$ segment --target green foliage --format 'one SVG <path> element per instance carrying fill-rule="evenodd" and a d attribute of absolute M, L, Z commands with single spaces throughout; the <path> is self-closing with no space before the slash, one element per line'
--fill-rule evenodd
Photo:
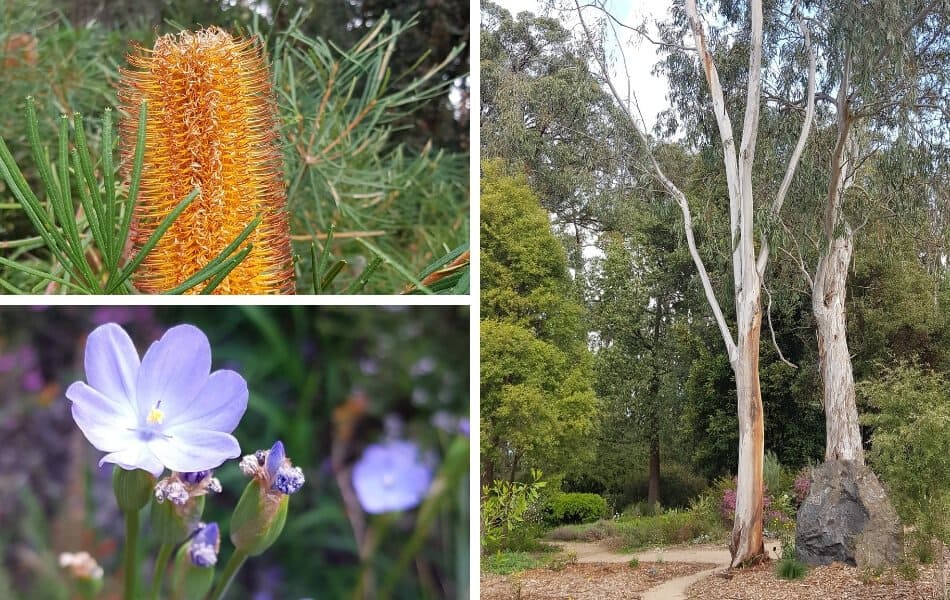
<path fill-rule="evenodd" d="M 555 557 L 551 555 L 523 552 L 497 552 L 481 557 L 481 571 L 501 575 L 507 575 L 533 569 L 542 568 L 549 564 L 550 560 Z"/>
<path fill-rule="evenodd" d="M 484 480 L 492 480 L 505 469 L 510 480 L 532 468 L 540 468 L 556 476 L 581 466 L 591 453 L 589 440 L 597 424 L 597 401 L 590 384 L 591 359 L 584 343 L 585 334 L 579 319 L 581 308 L 569 295 L 570 283 L 563 250 L 552 234 L 544 212 L 523 179 L 501 176 L 497 165 L 486 163 L 482 171 L 481 222 L 482 323 L 481 328 L 481 460 Z"/>
<path fill-rule="evenodd" d="M 639 559 L 635 557 L 629 560 L 627 564 L 631 569 L 635 569 L 640 566 L 639 565 Z"/>
<path fill-rule="evenodd" d="M 545 509 L 545 517 L 548 522 L 555 525 L 581 523 L 590 523 L 607 516 L 607 505 L 606 500 L 597 494 L 585 493 L 561 493 L 554 496 Z"/>
<path fill-rule="evenodd" d="M 887 484 L 896 509 L 905 522 L 916 524 L 922 535 L 935 537 L 945 543 L 950 543 L 950 523 L 946 517 L 950 512 L 950 444 L 950 383 L 943 375 L 925 370 L 913 363 L 903 363 L 895 367 L 882 369 L 878 377 L 859 383 L 858 393 L 876 412 L 865 415 L 864 422 L 874 428 L 871 435 L 871 449 L 868 455 L 869 462 Z"/>
<path fill-rule="evenodd" d="M 776 576 L 785 580 L 795 580 L 804 578 L 808 570 L 806 565 L 794 558 L 783 558 L 776 563 L 775 572 Z"/>
<path fill-rule="evenodd" d="M 783 467 L 774 451 L 770 450 L 765 453 L 763 468 L 763 479 L 767 490 L 774 495 L 781 493 L 784 488 L 783 484 L 784 480 L 783 473 Z"/>
<path fill-rule="evenodd" d="M 914 536 L 912 543 L 912 552 L 915 558 L 922 564 L 931 564 L 935 561 L 937 549 L 933 541 L 923 536 Z"/>
<path fill-rule="evenodd" d="M 916 565 L 910 561 L 904 560 L 897 565 L 897 573 L 906 581 L 916 581 L 919 577 L 919 571 Z"/>
<path fill-rule="evenodd" d="M 547 483 L 541 480 L 541 471 L 533 470 L 532 481 L 528 483 L 512 482 L 501 480 L 495 480 L 491 486 L 483 486 L 481 501 L 481 548 L 483 553 L 490 553 L 500 548 L 507 548 L 520 529 L 540 516 L 539 498 L 542 489 Z"/>
<path fill-rule="evenodd" d="M 463 48 L 457 46 L 424 70 L 393 71 L 393 55 L 400 39 L 411 34 L 416 22 L 397 23 L 382 15 L 350 51 L 302 32 L 299 26 L 305 15 L 300 13 L 277 32 L 255 16 L 245 33 L 261 34 L 269 49 L 282 126 L 292 237 L 297 255 L 298 290 L 318 293 L 399 292 L 408 288 L 421 293 L 468 293 L 468 264 L 449 265 L 468 238 L 468 157 L 427 145 L 417 150 L 399 142 L 419 106 L 446 97 L 453 80 L 442 77 L 447 69 L 456 67 Z M 16 77 L 7 99 L 17 90 L 36 96 L 42 127 L 36 128 L 36 118 L 10 123 L 0 116 L 0 130 L 10 149 L 5 158 L 6 185 L 0 184 L 1 281 L 7 291 L 124 292 L 133 291 L 121 276 L 119 258 L 124 249 L 131 192 L 115 179 L 111 127 L 77 123 L 74 133 L 78 162 L 69 161 L 69 137 L 65 142 L 67 151 L 46 156 L 37 131 L 45 131 L 49 114 L 83 111 L 90 115 L 115 102 L 112 88 L 129 38 L 148 46 L 158 29 L 108 32 L 98 23 L 77 31 L 64 20 L 46 15 L 32 21 L 18 12 L 20 1 L 13 10 L 0 10 L 0 41 L 43 24 L 48 29 L 39 38 L 39 56 L 57 67 L 23 69 L 44 78 Z M 189 286 L 217 283 L 227 269 L 236 265 L 244 250 L 232 249 Z M 421 282 L 435 271 L 449 269 L 432 288 Z M 33 167 L 23 167 L 25 137 L 33 150 Z M 80 203 L 86 219 L 75 219 Z"/>

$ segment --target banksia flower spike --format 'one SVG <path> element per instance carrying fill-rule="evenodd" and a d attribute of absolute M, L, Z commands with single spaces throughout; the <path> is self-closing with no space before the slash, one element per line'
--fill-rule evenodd
<path fill-rule="evenodd" d="M 200 188 L 200 194 L 171 226 L 135 274 L 137 289 L 152 293 L 164 292 L 179 285 L 221 253 L 260 214 L 262 221 L 246 241 L 253 244 L 253 251 L 217 286 L 215 293 L 238 294 L 294 293 L 288 218 L 278 141 L 276 106 L 262 47 L 255 39 L 236 39 L 217 27 L 197 31 L 163 35 L 150 50 L 136 46 L 128 58 L 131 69 L 122 71 L 119 97 L 127 116 L 121 126 L 123 163 L 126 175 L 131 172 L 141 101 L 147 101 L 146 144 L 140 189 L 134 205 L 131 239 L 132 252 L 139 250 L 160 223 L 193 189 Z"/>

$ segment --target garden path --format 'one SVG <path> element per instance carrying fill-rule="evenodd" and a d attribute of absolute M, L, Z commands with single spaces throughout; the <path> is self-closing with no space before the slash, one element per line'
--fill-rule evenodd
<path fill-rule="evenodd" d="M 647 590 L 641 596 L 642 600 L 686 600 L 686 589 L 694 583 L 723 569 L 728 568 L 731 558 L 729 550 L 720 545 L 679 546 L 665 547 L 632 553 L 616 553 L 608 550 L 598 543 L 584 542 L 556 542 L 564 551 L 575 553 L 578 562 L 596 562 L 605 563 L 628 562 L 634 557 L 643 562 L 660 560 L 668 562 L 711 563 L 717 566 L 691 575 L 674 578 Z M 773 551 L 774 544 L 767 540 L 766 548 Z"/>

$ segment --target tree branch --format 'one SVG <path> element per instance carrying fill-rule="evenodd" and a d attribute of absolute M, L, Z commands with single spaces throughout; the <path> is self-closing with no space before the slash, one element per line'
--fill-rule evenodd
<path fill-rule="evenodd" d="M 811 46 L 809 32 L 800 16 L 795 16 L 804 40 L 805 47 L 809 57 L 806 99 L 805 116 L 797 143 L 790 159 L 782 182 L 771 207 L 773 218 L 779 214 L 792 181 L 808 138 L 814 118 L 815 107 L 816 57 L 814 50 Z M 770 250 L 769 242 L 767 237 L 763 237 L 759 254 L 756 264 L 756 269 L 760 277 L 763 277 Z"/>
<path fill-rule="evenodd" d="M 597 61 L 609 90 L 622 109 L 639 137 L 647 155 L 652 164 L 655 176 L 680 207 L 683 215 L 685 233 L 690 254 L 699 274 L 706 297 L 726 346 L 730 361 L 734 360 L 737 355 L 737 345 L 733 338 L 712 287 L 710 278 L 697 248 L 693 232 L 691 214 L 685 194 L 671 181 L 665 175 L 652 151 L 649 139 L 618 92 L 610 76 L 604 60 L 594 51 Z M 579 2 L 575 0 L 578 16 L 586 37 L 587 43 L 593 49 L 593 37 L 584 17 Z M 733 149 L 733 163 L 735 154 Z M 720 86 L 719 93 L 722 99 Z"/>

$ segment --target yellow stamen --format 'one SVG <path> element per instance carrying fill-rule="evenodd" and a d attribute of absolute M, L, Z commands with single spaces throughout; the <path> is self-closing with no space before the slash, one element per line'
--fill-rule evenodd
<path fill-rule="evenodd" d="M 236 38 L 213 26 L 205 30 L 160 36 L 151 51 L 136 47 L 128 58 L 132 69 L 122 71 L 119 95 L 127 115 L 122 124 L 123 165 L 127 176 L 131 169 L 141 100 L 147 100 L 146 142 L 141 186 L 134 207 L 130 251 L 138 252 L 163 218 L 197 186 L 201 193 L 158 242 L 135 275 L 137 287 L 143 292 L 158 293 L 178 286 L 214 258 L 259 214 L 263 220 L 243 245 L 254 244 L 250 255 L 217 286 L 215 293 L 234 294 L 294 293 L 287 206 L 282 175 L 282 160 L 278 139 L 276 105 L 261 41 Z"/>
<path fill-rule="evenodd" d="M 150 412 L 147 417 L 147 422 L 150 424 L 161 424 L 164 419 L 164 412 L 156 408 L 152 408 Z"/>

